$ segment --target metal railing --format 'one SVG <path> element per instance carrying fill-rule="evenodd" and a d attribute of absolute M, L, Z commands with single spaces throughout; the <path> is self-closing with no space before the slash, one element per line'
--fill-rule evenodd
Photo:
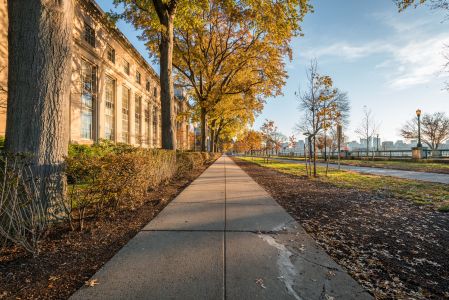
<path fill-rule="evenodd" d="M 390 150 L 368 151 L 364 150 L 348 151 L 340 151 L 340 159 L 368 159 L 372 158 L 395 159 L 412 159 L 412 149 L 408 150 Z M 287 151 L 271 152 L 267 153 L 264 151 L 253 151 L 246 153 L 246 155 L 259 156 L 277 156 L 286 157 L 305 158 L 304 151 L 297 152 Z M 449 149 L 433 150 L 427 149 L 423 149 L 423 159 L 449 159 Z M 326 158 L 333 159 L 338 159 L 338 151 L 333 151 L 325 153 L 321 151 L 317 153 L 317 158 L 322 159 Z M 309 156 L 309 153 L 306 155 Z"/>

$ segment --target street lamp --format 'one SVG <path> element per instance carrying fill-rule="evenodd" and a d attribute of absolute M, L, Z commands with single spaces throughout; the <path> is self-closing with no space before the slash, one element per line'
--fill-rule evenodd
<path fill-rule="evenodd" d="M 421 148 L 422 147 L 421 140 L 421 128 L 420 121 L 421 111 L 422 110 L 418 109 L 417 108 L 416 113 L 418 120 L 418 142 L 417 147 Z"/>

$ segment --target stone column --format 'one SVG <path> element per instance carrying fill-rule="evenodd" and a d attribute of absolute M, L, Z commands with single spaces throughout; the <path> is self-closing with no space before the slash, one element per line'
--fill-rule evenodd
<path fill-rule="evenodd" d="M 134 145 L 136 145 L 137 141 L 136 137 L 135 136 L 135 97 L 136 95 L 134 90 L 132 88 L 130 91 L 129 120 L 129 144 Z"/>
<path fill-rule="evenodd" d="M 97 97 L 95 113 L 95 141 L 97 142 L 101 139 L 103 139 L 105 135 L 104 131 L 105 115 L 105 77 L 104 68 L 100 68 L 100 66 L 97 67 L 98 76 L 97 89 Z"/>
<path fill-rule="evenodd" d="M 122 103 L 123 87 L 123 83 L 122 79 L 117 79 L 116 84 L 116 93 L 115 114 L 115 142 L 122 142 Z"/>
<path fill-rule="evenodd" d="M 419 160 L 423 158 L 424 158 L 423 148 L 421 147 L 413 147 L 412 150 L 412 158 L 415 160 Z"/>

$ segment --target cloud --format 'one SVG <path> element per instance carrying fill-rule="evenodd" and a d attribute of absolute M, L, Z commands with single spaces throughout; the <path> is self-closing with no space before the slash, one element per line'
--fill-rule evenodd
<path fill-rule="evenodd" d="M 373 42 L 361 44 L 356 44 L 348 42 L 338 42 L 324 47 L 311 49 L 307 49 L 302 52 L 302 55 L 309 59 L 315 57 L 319 59 L 320 58 L 328 56 L 341 58 L 348 61 L 354 61 L 376 54 L 390 52 L 395 48 L 391 45 L 381 41 L 377 41 Z"/>
<path fill-rule="evenodd" d="M 444 55 L 446 45 L 449 45 L 449 33 L 444 33 L 436 36 L 422 37 L 405 36 L 403 35 L 386 40 L 377 40 L 365 43 L 337 42 L 323 47 L 312 49 L 307 49 L 301 53 L 306 58 L 316 58 L 320 60 L 325 58 L 336 59 L 353 62 L 359 62 L 374 55 L 378 55 L 383 61 L 372 67 L 383 74 L 386 80 L 386 85 L 395 89 L 402 89 L 421 84 L 427 83 L 445 75 L 442 70 L 447 60 Z"/>
<path fill-rule="evenodd" d="M 445 35 L 432 38 L 426 40 L 412 41 L 402 47 L 398 47 L 397 51 L 393 52 L 394 62 L 402 68 L 392 74 L 389 83 L 391 87 L 401 89 L 420 84 L 427 83 L 443 75 L 442 71 L 446 61 L 446 59 L 443 53 L 445 46 L 449 44 L 449 35 Z"/>

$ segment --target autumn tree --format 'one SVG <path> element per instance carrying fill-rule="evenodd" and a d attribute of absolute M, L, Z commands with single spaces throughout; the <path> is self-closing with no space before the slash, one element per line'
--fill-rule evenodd
<path fill-rule="evenodd" d="M 277 131 L 277 127 L 276 127 L 274 122 L 275 121 L 266 119 L 264 123 L 262 125 L 260 129 L 262 135 L 263 143 L 263 147 L 265 151 L 266 156 L 267 155 L 274 149 L 273 134 Z"/>
<path fill-rule="evenodd" d="M 245 140 L 247 141 L 248 145 L 249 151 L 257 151 L 261 149 L 262 147 L 262 136 L 260 132 L 252 130 L 250 130 L 246 133 Z"/>
<path fill-rule="evenodd" d="M 238 153 L 246 153 L 248 150 L 248 146 L 245 140 L 237 140 L 233 145 L 233 150 Z"/>
<path fill-rule="evenodd" d="M 250 94 L 237 94 L 235 95 L 226 95 L 210 109 L 208 117 L 208 123 L 210 135 L 210 147 L 211 151 L 217 151 L 219 140 L 227 140 L 234 137 L 245 130 L 248 124 L 252 124 L 255 119 L 255 115 L 261 111 L 263 107 L 262 101 Z"/>
<path fill-rule="evenodd" d="M 445 141 L 449 139 L 449 119 L 444 112 L 438 112 L 430 114 L 427 113 L 422 115 L 421 122 L 421 138 L 424 143 L 432 150 L 438 150 L 439 146 Z M 416 117 L 407 122 L 402 128 L 400 132 L 403 137 L 407 139 L 414 139 L 418 138 L 418 122 Z"/>
<path fill-rule="evenodd" d="M 362 138 L 366 140 L 366 154 L 368 157 L 369 153 L 370 145 L 376 132 L 377 132 L 379 125 L 376 121 L 372 112 L 367 106 L 363 106 L 363 113 L 361 122 L 359 126 L 354 132 Z"/>
<path fill-rule="evenodd" d="M 143 31 L 141 38 L 145 40 L 147 48 L 159 59 L 160 71 L 160 81 L 161 89 L 160 93 L 161 101 L 162 131 L 162 148 L 167 149 L 176 149 L 176 124 L 174 106 L 174 90 L 172 69 L 174 28 L 181 28 L 187 24 L 185 20 L 189 19 L 190 14 L 196 11 L 201 11 L 207 7 L 207 1 L 203 0 L 190 1 L 186 0 L 114 0 L 115 5 L 124 4 L 124 9 L 123 13 L 114 15 L 115 17 L 122 18 L 132 23 L 135 27 Z"/>
<path fill-rule="evenodd" d="M 287 75 L 285 68 L 284 57 L 290 55 L 289 40 L 300 33 L 299 24 L 305 14 L 310 8 L 306 0 L 282 1 L 271 1 L 262 2 L 256 1 L 210 1 L 208 9 L 195 13 L 191 13 L 187 22 L 190 26 L 175 29 L 175 44 L 173 62 L 175 68 L 179 74 L 179 80 L 194 91 L 196 104 L 200 109 L 200 115 L 202 143 L 202 150 L 205 149 L 207 117 L 219 102 L 225 100 L 226 96 L 242 94 L 247 95 L 261 99 L 280 94 Z"/>
<path fill-rule="evenodd" d="M 262 135 L 260 132 L 252 130 L 247 130 L 249 131 L 244 132 L 240 137 L 235 143 L 234 145 L 234 149 L 241 150 L 236 152 L 248 152 L 257 151 L 262 149 Z"/>
<path fill-rule="evenodd" d="M 54 199 L 64 193 L 64 182 L 61 172 L 63 168 L 64 157 L 67 153 L 68 143 L 68 115 L 71 69 L 72 49 L 73 0 L 45 1 L 23 1 L 9 0 L 8 5 L 9 28 L 8 41 L 8 83 L 7 92 L 8 96 L 7 111 L 6 138 L 5 147 L 8 152 L 17 153 L 31 153 L 33 175 L 38 179 L 40 194 L 44 207 L 48 207 Z"/>

